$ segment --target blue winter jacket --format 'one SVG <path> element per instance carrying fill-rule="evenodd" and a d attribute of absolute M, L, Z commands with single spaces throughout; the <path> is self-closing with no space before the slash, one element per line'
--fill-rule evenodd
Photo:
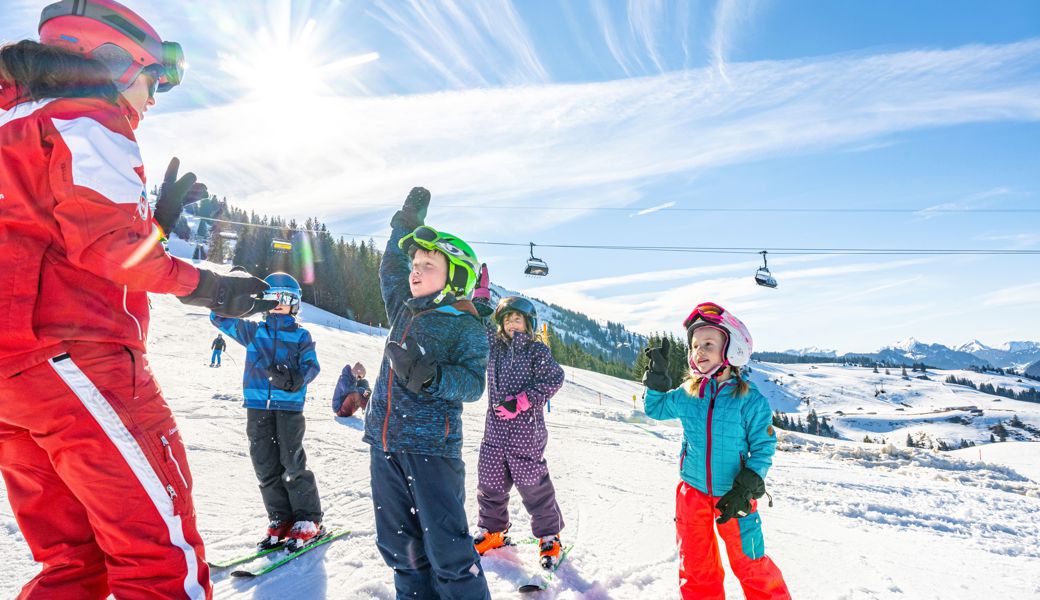
<path fill-rule="evenodd" d="M 310 383 L 318 374 L 320 370 L 314 343 L 308 331 L 299 325 L 294 316 L 269 314 L 263 322 L 221 317 L 211 313 L 211 322 L 225 334 L 246 347 L 247 351 L 243 377 L 244 407 L 257 409 L 302 411 L 307 389 L 305 384 L 299 391 L 289 392 L 272 388 L 268 378 L 268 369 L 275 364 L 285 364 L 302 374 L 306 383 Z"/>
<path fill-rule="evenodd" d="M 700 491 L 716 497 L 723 495 L 731 489 L 734 478 L 744 465 L 753 470 L 764 480 L 771 465 L 776 443 L 770 406 L 766 398 L 749 381 L 750 389 L 746 395 L 738 398 L 734 393 L 736 385 L 732 379 L 721 384 L 711 378 L 702 398 L 690 394 L 682 387 L 663 393 L 648 389 L 644 397 L 645 413 L 652 418 L 660 420 L 679 418 L 684 431 L 680 460 L 680 476 L 686 483 Z"/>
<path fill-rule="evenodd" d="M 380 284 L 390 326 L 389 339 L 400 343 L 407 337 L 414 338 L 433 358 L 438 368 L 438 374 L 430 385 L 416 393 L 409 392 L 393 374 L 388 357 L 384 354 L 375 388 L 365 413 L 365 441 L 387 452 L 406 452 L 456 458 L 461 457 L 463 403 L 476 401 L 481 397 L 485 384 L 485 373 L 489 348 L 483 326 L 471 301 L 456 301 L 451 295 L 437 303 L 437 294 L 413 299 L 409 288 L 410 260 L 398 247 L 398 241 L 412 230 L 394 227 L 380 265 Z"/>

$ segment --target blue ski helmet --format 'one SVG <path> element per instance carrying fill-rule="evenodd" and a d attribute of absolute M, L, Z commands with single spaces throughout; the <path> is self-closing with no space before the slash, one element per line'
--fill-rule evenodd
<path fill-rule="evenodd" d="M 524 316 L 528 322 L 532 332 L 537 332 L 537 314 L 535 305 L 526 298 L 518 296 L 509 296 L 501 299 L 496 308 L 494 314 L 494 320 L 501 327 L 506 315 L 510 312 L 516 312 Z"/>
<path fill-rule="evenodd" d="M 296 279 L 292 276 L 283 272 L 276 272 L 268 275 L 264 280 L 270 287 L 264 293 L 264 299 L 277 301 L 281 304 L 287 304 L 291 306 L 291 314 L 298 314 L 302 297 L 302 288 Z"/>

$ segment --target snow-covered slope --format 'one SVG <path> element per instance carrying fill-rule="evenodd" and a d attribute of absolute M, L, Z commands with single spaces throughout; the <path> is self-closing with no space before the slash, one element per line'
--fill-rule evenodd
<path fill-rule="evenodd" d="M 1027 388 L 1040 388 L 1040 382 L 1014 377 L 963 370 L 928 370 L 927 380 L 919 379 L 920 374 L 909 371 L 905 379 L 899 369 L 881 370 L 876 374 L 869 368 L 831 364 L 787 364 L 753 363 L 752 380 L 771 397 L 774 407 L 784 412 L 805 416 L 814 409 L 820 417 L 825 416 L 843 438 L 854 441 L 863 440 L 866 435 L 878 440 L 883 439 L 903 447 L 908 434 L 937 446 L 939 439 L 956 446 L 962 439 L 980 444 L 990 442 L 991 428 L 1001 422 L 1009 430 L 1009 439 L 1040 440 L 1039 436 L 1025 428 L 1010 427 L 1009 422 L 1016 414 L 1026 426 L 1040 430 L 1040 404 L 1019 401 L 980 392 L 965 386 L 945 383 L 947 375 L 1020 391 Z"/>
<path fill-rule="evenodd" d="M 955 456 L 784 433 L 768 482 L 775 506 L 762 508 L 767 550 L 782 569 L 796 599 L 1034 598 L 1040 596 L 1040 486 L 1012 467 L 977 462 L 977 449 Z M 677 558 L 672 520 L 681 430 L 675 422 L 648 422 L 632 398 L 642 392 L 637 383 L 568 368 L 566 385 L 552 403 L 547 456 L 567 523 L 562 538 L 577 545 L 561 572 L 562 586 L 541 596 L 569 600 L 652 600 L 677 598 Z M 303 313 L 317 343 L 324 370 L 310 390 L 305 448 L 318 479 L 328 523 L 352 529 L 352 535 L 253 582 L 232 580 L 223 572 L 214 572 L 216 599 L 393 599 L 392 575 L 376 552 L 368 470 L 368 447 L 362 443 L 359 419 L 333 419 L 327 406 L 341 366 L 360 359 L 374 372 L 384 340 L 307 307 Z M 252 546 L 265 520 L 246 446 L 244 410 L 240 406 L 242 348 L 230 345 L 223 369 L 206 368 L 213 331 L 203 310 L 184 306 L 170 296 L 155 296 L 150 347 L 152 364 L 181 426 L 194 476 L 200 527 L 211 559 L 229 558 Z M 876 412 L 896 405 L 886 399 L 874 401 L 869 381 L 801 366 L 756 365 L 756 376 L 779 409 L 798 407 L 801 381 L 824 375 L 811 389 L 836 388 L 828 399 L 850 411 Z M 0 493 L 0 597 L 9 598 L 37 571 L 18 530 L 4 492 Z M 521 546 L 494 552 L 483 560 L 494 598 L 518 598 L 514 587 L 535 564 L 534 547 Z M 476 459 L 486 405 L 468 405 L 464 417 L 468 515 L 476 522 Z M 916 412 L 948 395 L 957 402 L 998 410 L 970 390 L 936 388 L 935 394 L 914 394 L 926 386 L 915 383 L 899 393 Z M 1015 461 L 1025 472 L 1040 459 L 1040 443 L 1015 444 Z M 528 535 L 529 521 L 514 494 L 514 533 Z M 737 582 L 729 575 L 725 586 L 730 598 L 742 597 Z"/>

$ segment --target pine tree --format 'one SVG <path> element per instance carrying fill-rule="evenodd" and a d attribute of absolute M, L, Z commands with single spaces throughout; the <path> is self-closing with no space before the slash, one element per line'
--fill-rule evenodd
<path fill-rule="evenodd" d="M 907 436 L 906 442 L 906 446 L 909 448 L 913 448 L 917 447 L 910 433 L 908 433 Z"/>

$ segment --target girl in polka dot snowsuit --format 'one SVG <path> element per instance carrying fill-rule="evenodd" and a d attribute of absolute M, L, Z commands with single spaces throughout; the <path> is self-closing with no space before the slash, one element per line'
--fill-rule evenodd
<path fill-rule="evenodd" d="M 532 533 L 539 539 L 554 538 L 558 546 L 558 535 L 564 524 L 543 454 L 547 443 L 547 432 L 544 420 L 543 406 L 561 387 L 564 381 L 564 373 L 546 345 L 534 338 L 535 322 L 532 305 L 528 315 L 503 307 L 512 299 L 506 298 L 495 312 L 495 327 L 488 330 L 490 351 L 487 369 L 488 406 L 484 437 L 480 447 L 478 495 L 479 513 L 478 526 L 487 532 L 506 532 L 510 526 L 508 510 L 509 493 L 515 485 L 531 518 Z"/>

